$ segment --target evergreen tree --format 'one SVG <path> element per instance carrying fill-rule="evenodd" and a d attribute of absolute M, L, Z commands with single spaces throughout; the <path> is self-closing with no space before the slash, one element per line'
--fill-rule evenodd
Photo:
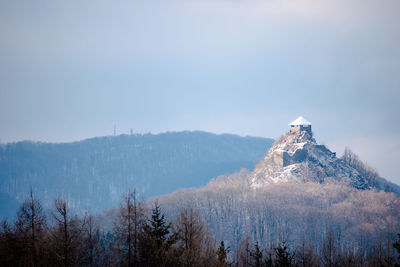
<path fill-rule="evenodd" d="M 139 238 L 139 245 L 138 243 L 140 261 L 140 265 L 145 266 L 163 266 L 167 264 L 167 257 L 169 249 L 174 242 L 174 240 L 170 234 L 170 229 L 171 225 L 166 223 L 165 215 L 161 213 L 161 209 L 157 202 L 152 210 L 151 219 L 144 225 L 143 230 Z"/>
<path fill-rule="evenodd" d="M 265 267 L 273 267 L 273 264 L 272 255 L 269 255 L 264 259 L 263 264 Z"/>
<path fill-rule="evenodd" d="M 252 265 L 255 267 L 262 267 L 263 265 L 263 254 L 259 247 L 258 242 L 256 242 L 254 246 L 254 249 L 251 254 L 252 254 L 254 264 Z"/>
<path fill-rule="evenodd" d="M 218 266 L 221 267 L 227 267 L 228 265 L 227 259 L 227 255 L 229 252 L 229 247 L 227 248 L 225 248 L 224 241 L 221 241 L 216 253 L 217 255 Z"/>
<path fill-rule="evenodd" d="M 158 247 L 160 247 L 164 244 L 167 239 L 170 232 L 170 224 L 166 223 L 165 215 L 161 213 L 161 209 L 157 202 L 152 210 L 151 220 L 150 218 L 149 223 L 150 224 L 145 225 L 144 230 L 145 232 L 154 238 L 156 242 Z"/>
<path fill-rule="evenodd" d="M 279 267 L 290 267 L 292 264 L 292 257 L 289 251 L 288 252 L 288 248 L 285 243 L 284 241 L 282 244 L 275 248 L 275 254 L 276 260 L 275 258 L 274 266 Z"/>

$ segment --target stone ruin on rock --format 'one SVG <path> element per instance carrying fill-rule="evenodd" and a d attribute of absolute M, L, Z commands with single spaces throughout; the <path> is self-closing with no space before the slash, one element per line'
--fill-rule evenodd
<path fill-rule="evenodd" d="M 290 139 L 294 137 L 297 139 L 294 143 L 304 144 L 303 145 L 309 142 L 316 143 L 312 136 L 312 126 L 310 122 L 300 115 L 296 120 L 288 124 L 289 126 L 289 131 L 285 138 Z M 295 163 L 304 161 L 307 157 L 307 151 L 301 148 L 302 149 L 297 149 L 291 153 L 285 149 L 286 150 L 277 151 L 272 155 L 272 159 L 275 164 L 279 166 L 284 167 Z M 294 140 L 283 140 L 284 143 L 293 143 Z M 318 147 L 325 148 L 324 146 L 317 145 Z"/>
<path fill-rule="evenodd" d="M 311 123 L 301 116 L 298 117 L 298 118 L 289 124 L 289 130 L 292 132 L 296 133 L 300 133 L 301 131 L 305 131 L 309 133 L 311 136 L 312 137 Z"/>

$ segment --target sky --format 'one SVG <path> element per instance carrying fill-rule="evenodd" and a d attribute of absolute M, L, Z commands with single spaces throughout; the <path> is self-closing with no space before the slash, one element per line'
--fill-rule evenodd
<path fill-rule="evenodd" d="M 287 124 L 301 115 L 311 122 L 316 140 L 341 155 L 346 145 L 387 179 L 400 184 L 400 176 L 397 170 L 400 154 L 400 0 L 186 0 L 106 1 L 102 0 L 68 1 L 0 0 L 0 143 L 27 140 L 54 142 L 66 142 L 113 134 L 115 124 L 117 134 L 130 133 L 157 133 L 169 131 L 194 130 L 276 138 L 287 130 Z"/>

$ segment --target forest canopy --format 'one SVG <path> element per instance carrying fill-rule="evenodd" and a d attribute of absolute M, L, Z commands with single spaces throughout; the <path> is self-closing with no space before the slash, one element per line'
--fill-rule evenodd
<path fill-rule="evenodd" d="M 123 198 L 119 207 L 101 215 L 86 214 L 82 215 L 75 214 L 64 199 L 56 199 L 51 210 L 45 210 L 33 191 L 20 207 L 13 222 L 2 221 L 0 232 L 0 265 L 5 266 L 219 266 L 391 266 L 400 263 L 398 256 L 399 240 L 396 234 L 400 232 L 400 199 L 391 193 L 368 190 L 361 191 L 335 181 L 322 184 L 313 183 L 299 184 L 281 183 L 250 191 L 234 187 L 222 189 L 211 185 L 200 189 L 184 190 L 146 202 L 142 201 L 134 189 L 127 192 Z M 112 223 L 108 225 L 105 215 Z"/>

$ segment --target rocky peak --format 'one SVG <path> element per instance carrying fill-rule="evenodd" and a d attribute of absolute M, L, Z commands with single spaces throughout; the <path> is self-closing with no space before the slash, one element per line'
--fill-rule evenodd
<path fill-rule="evenodd" d="M 287 133 L 278 138 L 268 152 L 272 153 L 276 151 L 281 152 L 279 151 L 284 151 L 292 154 L 293 153 L 299 149 L 301 149 L 307 144 L 316 144 L 316 140 L 312 137 L 312 133 L 310 133 L 306 131 L 293 131 L 289 130 Z"/>
<path fill-rule="evenodd" d="M 327 178 L 332 178 L 340 180 L 345 178 L 349 178 L 350 184 L 357 188 L 364 189 L 371 188 L 367 181 L 359 173 L 359 172 L 347 164 L 342 160 L 336 157 L 336 153 L 332 152 L 323 145 L 319 145 L 313 137 L 311 131 L 305 130 L 301 130 L 301 127 L 296 129 L 291 129 L 277 140 L 269 150 L 264 158 L 256 167 L 250 178 L 250 182 L 251 186 L 256 187 L 266 183 L 289 182 L 305 182 L 309 181 L 322 182 Z"/>
<path fill-rule="evenodd" d="M 359 161 L 356 156 L 349 153 L 341 158 L 337 158 L 336 154 L 323 145 L 319 145 L 313 137 L 311 129 L 311 124 L 301 116 L 289 124 L 289 131 L 276 140 L 262 160 L 258 163 L 253 171 L 241 170 L 241 172 L 229 175 L 224 175 L 210 181 L 210 185 L 215 186 L 237 185 L 247 187 L 256 188 L 273 183 L 288 182 L 302 183 L 309 182 L 323 183 L 327 179 L 339 181 L 349 185 L 358 189 L 372 189 L 383 190 L 387 192 L 392 192 L 400 196 L 400 186 L 394 184 L 381 177 L 371 168 Z"/>

